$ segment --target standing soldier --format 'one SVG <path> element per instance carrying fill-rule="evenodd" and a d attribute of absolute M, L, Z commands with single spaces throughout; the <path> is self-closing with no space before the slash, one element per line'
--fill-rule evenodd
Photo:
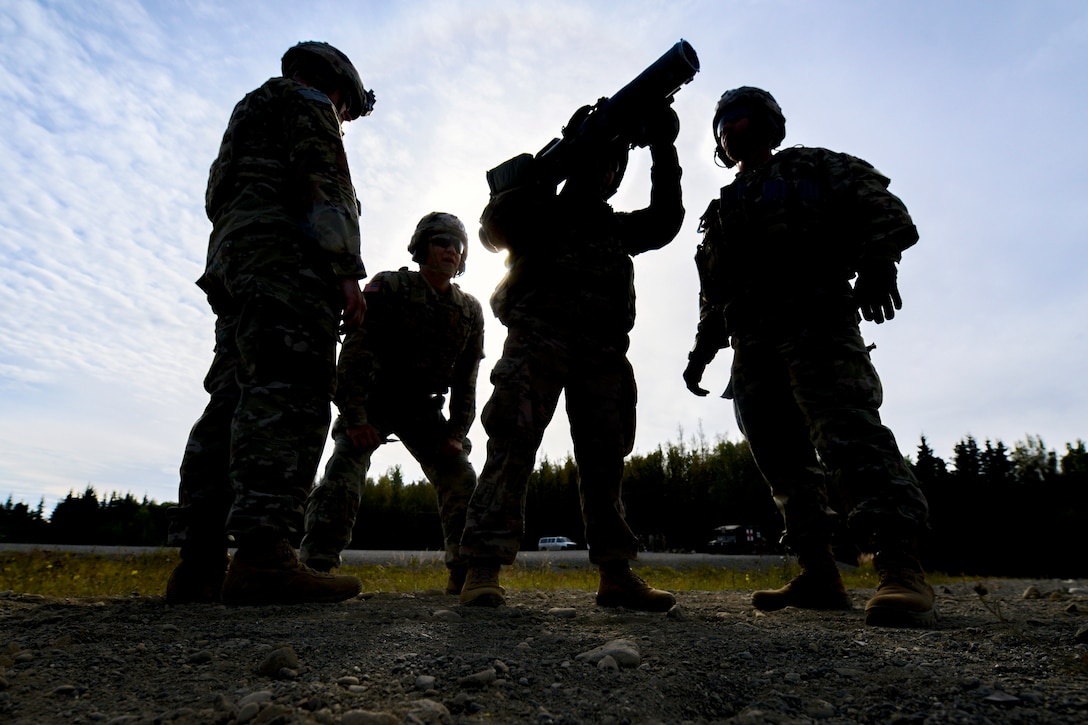
<path fill-rule="evenodd" d="M 624 461 L 634 441 L 636 389 L 633 371 L 626 355 L 636 312 L 632 256 L 665 245 L 675 237 L 683 220 L 679 165 L 674 143 L 680 125 L 671 107 L 664 104 L 639 145 L 649 145 L 653 159 L 651 204 L 644 209 L 628 213 L 615 212 L 607 202 L 618 188 L 629 157 L 627 144 L 612 144 L 582 157 L 557 196 L 553 184 L 528 184 L 498 193 L 483 211 L 481 240 L 491 251 L 508 250 L 508 272 L 491 298 L 492 309 L 508 330 L 504 350 L 490 377 L 495 388 L 481 415 L 489 441 L 486 462 L 471 501 L 461 551 L 469 557 L 469 574 L 460 599 L 466 605 L 498 606 L 506 602 L 498 577 L 501 565 L 514 563 L 524 532 L 524 508 L 528 481 L 542 437 L 564 392 L 578 470 L 581 501 L 590 561 L 601 568 L 597 604 L 665 612 L 675 601 L 671 593 L 651 588 L 630 570 L 629 561 L 637 558 L 638 541 L 625 521 L 621 492 Z M 567 128 L 579 128 L 580 110 Z"/>
<path fill-rule="evenodd" d="M 467 505 L 477 480 L 468 456 L 472 446 L 466 435 L 474 420 L 477 373 L 483 354 L 483 315 L 480 303 L 451 280 L 465 271 L 467 235 L 462 222 L 452 214 L 433 212 L 420 219 L 407 248 L 420 271 L 380 272 L 365 287 L 368 314 L 362 328 L 346 337 L 338 365 L 337 405 L 340 413 L 332 429 L 335 447 L 320 484 L 313 490 L 307 503 L 301 557 L 308 566 L 325 572 L 340 564 L 340 553 L 351 540 L 372 455 L 394 433 L 416 459 L 436 490 L 449 572 L 446 593 L 459 594 L 467 570 L 459 552 Z M 448 421 L 443 414 L 445 393 L 450 396 Z"/>
<path fill-rule="evenodd" d="M 205 272 L 198 282 L 217 318 L 215 355 L 204 383 L 211 400 L 191 431 L 182 463 L 178 506 L 170 511 L 169 543 L 180 547 L 181 561 L 167 583 L 166 600 L 172 603 L 220 601 L 230 604 L 342 601 L 357 594 L 362 586 L 356 578 L 317 573 L 300 563 L 290 540 L 301 532 L 303 507 L 317 470 L 329 423 L 339 325 L 352 330 L 362 322 L 366 307 L 357 281 L 366 275 L 360 254 L 359 211 L 342 141 L 342 124 L 370 113 L 375 101 L 346 55 L 324 42 L 303 42 L 289 49 L 282 59 L 282 76 L 268 80 L 236 105 L 210 173 L 205 206 L 212 225 Z M 227 559 L 228 536 L 238 546 L 234 558 Z"/>
<path fill-rule="evenodd" d="M 837 514 L 828 506 L 828 475 L 841 484 L 849 504 L 849 527 L 874 552 L 880 587 L 865 609 L 866 624 L 881 626 L 932 626 L 936 620 L 934 591 L 925 581 L 918 555 L 918 537 L 927 526 L 928 505 L 890 430 L 880 423 L 882 388 L 859 329 L 860 316 L 880 324 L 902 306 L 896 279 L 901 253 L 919 238 L 903 203 L 887 190 L 890 181 L 862 159 L 821 148 L 796 147 L 773 153 L 785 136 L 785 117 L 770 93 L 757 88 L 743 87 L 722 94 L 712 123 L 719 158 L 740 171 L 702 217 L 703 240 L 696 257 L 701 279 L 700 316 L 697 338 L 683 376 L 690 390 L 701 397 L 708 392 L 699 386 L 705 366 L 721 348 L 731 345 L 734 352 L 729 390 L 739 424 L 785 521 L 786 542 L 797 554 L 802 572 L 781 589 L 754 592 L 752 602 L 758 610 L 777 610 L 787 606 L 815 609 L 849 609 L 851 605 L 832 554 L 831 540 Z"/>

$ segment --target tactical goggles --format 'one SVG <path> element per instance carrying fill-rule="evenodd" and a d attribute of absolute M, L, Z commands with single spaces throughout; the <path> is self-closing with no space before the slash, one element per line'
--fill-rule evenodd
<path fill-rule="evenodd" d="M 453 247 L 457 254 L 462 255 L 464 251 L 464 244 L 462 240 L 451 237 L 439 236 L 441 237 L 432 237 L 429 241 L 430 244 L 444 249 Z"/>
<path fill-rule="evenodd" d="M 753 113 L 749 107 L 741 105 L 732 107 L 725 110 L 719 117 L 716 124 L 715 129 L 716 136 L 720 138 L 725 125 L 735 123 L 744 118 L 748 118 L 752 117 Z"/>

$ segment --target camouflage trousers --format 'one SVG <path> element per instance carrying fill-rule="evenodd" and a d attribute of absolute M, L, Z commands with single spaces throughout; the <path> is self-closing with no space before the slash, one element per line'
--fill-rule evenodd
<path fill-rule="evenodd" d="M 169 510 L 168 544 L 176 546 L 218 548 L 226 545 L 228 535 L 239 540 L 262 528 L 293 539 L 301 532 L 303 505 L 315 477 L 331 417 L 330 405 L 335 386 L 335 353 L 341 302 L 338 283 L 303 251 L 305 247 L 277 237 L 260 237 L 225 243 L 209 261 L 208 270 L 198 283 L 207 293 L 216 319 L 214 358 L 203 384 L 211 400 L 191 430 L 180 469 L 179 505 Z"/>
<path fill-rule="evenodd" d="M 447 421 L 441 412 L 442 396 L 416 399 L 370 399 L 367 406 L 367 421 L 381 432 L 383 438 L 394 433 L 418 462 L 435 490 L 445 549 L 445 560 L 448 567 L 462 564 L 459 548 L 469 500 L 476 483 L 476 473 L 468 459 L 472 446 L 468 438 L 462 439 L 462 452 L 453 455 L 443 454 L 439 448 L 448 440 Z M 301 547 L 302 560 L 310 563 L 321 562 L 338 567 L 341 552 L 349 545 L 359 512 L 361 499 L 374 450 L 355 447 L 348 438 L 342 418 L 338 418 L 333 426 L 334 450 L 326 466 L 322 481 L 310 492 L 305 511 L 305 534 Z"/>
<path fill-rule="evenodd" d="M 465 556 L 496 559 L 508 565 L 514 561 L 524 535 L 525 502 L 528 482 L 542 437 L 555 412 L 560 394 L 564 393 L 578 473 L 581 505 L 591 563 L 599 563 L 637 558 L 638 542 L 625 520 L 621 492 L 624 460 L 634 445 L 636 390 L 633 372 L 623 350 L 577 349 L 529 330 L 511 328 L 501 357 L 490 374 L 494 390 L 482 411 L 481 421 L 488 436 L 486 461 L 470 503 L 461 550 Z"/>
<path fill-rule="evenodd" d="M 788 335 L 767 331 L 746 335 L 734 335 L 731 386 L 737 419 L 785 522 L 787 538 L 795 547 L 799 541 L 828 542 L 838 516 L 829 501 L 829 486 L 847 510 L 849 527 L 861 544 L 870 544 L 874 536 L 905 537 L 917 535 L 927 527 L 928 505 L 890 430 L 881 423 L 882 386 L 855 321 L 809 325 Z"/>

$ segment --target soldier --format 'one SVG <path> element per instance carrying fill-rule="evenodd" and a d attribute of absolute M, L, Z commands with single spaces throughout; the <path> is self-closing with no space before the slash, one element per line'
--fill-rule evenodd
<path fill-rule="evenodd" d="M 307 503 L 301 557 L 308 566 L 324 572 L 340 564 L 340 552 L 350 543 L 372 454 L 394 433 L 416 459 L 435 488 L 446 549 L 447 593 L 459 594 L 467 570 L 459 552 L 466 508 L 477 478 L 468 457 L 472 445 L 466 435 L 475 418 L 475 398 L 478 367 L 483 355 L 483 315 L 480 303 L 451 280 L 465 272 L 467 234 L 461 221 L 452 214 L 433 212 L 420 219 L 407 248 L 420 271 L 379 272 L 366 286 L 367 318 L 361 329 L 346 336 L 338 367 L 337 405 L 340 413 L 332 428 L 335 447 L 320 484 L 312 491 Z M 448 421 L 443 414 L 445 393 L 450 397 Z"/>
<path fill-rule="evenodd" d="M 220 601 L 230 604 L 262 604 L 278 602 L 340 601 L 356 595 L 362 586 L 356 578 L 317 573 L 301 564 L 290 541 L 301 531 L 303 507 L 314 478 L 330 420 L 338 326 L 350 331 L 361 323 L 366 307 L 357 281 L 367 275 L 360 255 L 359 210 L 342 142 L 342 124 L 370 113 L 375 101 L 346 55 L 324 42 L 303 42 L 289 49 L 282 59 L 282 76 L 268 80 L 236 105 L 209 175 L 205 206 L 212 224 L 205 272 L 198 282 L 217 318 L 215 355 L 204 384 L 211 400 L 191 432 L 181 466 L 179 505 L 170 510 L 169 544 L 180 546 L 181 561 L 167 583 L 166 600 L 172 603 Z M 227 557 L 228 535 L 238 548 L 232 560 Z"/>
<path fill-rule="evenodd" d="M 896 263 L 919 236 L 903 203 L 887 190 L 889 179 L 859 158 L 821 148 L 796 147 L 773 153 L 785 137 L 785 119 L 773 96 L 759 88 L 741 87 L 722 94 L 713 121 L 717 157 L 740 172 L 702 216 L 703 240 L 695 255 L 701 278 L 700 317 L 696 341 L 683 377 L 695 395 L 708 394 L 699 384 L 705 368 L 719 349 L 731 345 L 734 353 L 727 396 L 733 399 L 738 423 L 784 517 L 787 543 L 798 555 L 801 573 L 781 589 L 755 592 L 751 601 L 758 610 L 777 610 L 787 606 L 815 609 L 849 609 L 851 605 L 832 554 L 831 541 L 837 515 L 828 504 L 828 476 L 840 483 L 850 507 L 848 526 L 874 554 L 880 587 L 865 609 L 866 624 L 881 626 L 932 626 L 936 620 L 933 590 L 924 580 L 916 541 L 927 525 L 928 505 L 890 430 L 880 423 L 882 388 L 859 329 L 860 317 L 880 324 L 901 308 Z"/>
<path fill-rule="evenodd" d="M 514 561 L 524 534 L 524 507 L 528 481 L 544 431 L 554 413 L 560 393 L 564 393 L 573 442 L 590 561 L 601 568 L 597 604 L 663 612 L 674 604 L 673 594 L 650 587 L 630 570 L 629 561 L 637 558 L 638 540 L 625 522 L 621 493 L 624 458 L 633 449 L 636 391 L 634 375 L 626 354 L 636 311 L 632 256 L 670 243 L 683 221 L 679 165 L 674 143 L 679 126 L 675 113 L 665 104 L 639 145 L 649 145 L 653 161 L 651 202 L 648 208 L 628 213 L 614 212 L 607 201 L 616 191 L 627 165 L 628 146 L 613 146 L 585 156 L 556 196 L 553 185 L 533 184 L 505 191 L 492 198 L 482 214 L 481 241 L 492 251 L 507 249 L 509 270 L 491 298 L 492 309 L 508 330 L 503 353 L 492 373 L 493 392 L 480 417 L 488 436 L 487 458 L 470 504 L 461 550 L 469 559 L 469 574 L 460 598 L 466 605 L 499 606 L 506 602 L 499 581 L 500 566 Z M 567 128 L 579 128 L 574 118 Z"/>

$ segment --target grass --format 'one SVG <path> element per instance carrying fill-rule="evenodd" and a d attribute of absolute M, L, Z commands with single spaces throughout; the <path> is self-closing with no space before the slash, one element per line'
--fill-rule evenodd
<path fill-rule="evenodd" d="M 141 596 L 162 594 L 171 571 L 179 560 L 175 549 L 164 549 L 158 552 L 121 557 L 89 554 L 40 551 L 0 553 L 0 590 L 55 597 Z M 740 591 L 779 587 L 797 573 L 795 562 L 762 570 L 744 571 L 706 565 L 693 568 L 675 569 L 671 567 L 635 567 L 635 571 L 656 587 L 676 591 Z M 388 565 L 344 566 L 340 572 L 359 576 L 367 591 L 406 592 L 422 591 L 445 586 L 445 568 L 440 562 L 410 559 Z M 530 567 L 515 565 L 503 569 L 502 582 L 510 591 L 551 591 L 560 589 L 593 590 L 598 586 L 596 569 L 580 566 L 558 566 Z M 843 576 L 848 588 L 871 588 L 876 586 L 876 577 L 870 565 L 864 565 Z M 931 583 L 943 578 L 928 576 Z"/>

